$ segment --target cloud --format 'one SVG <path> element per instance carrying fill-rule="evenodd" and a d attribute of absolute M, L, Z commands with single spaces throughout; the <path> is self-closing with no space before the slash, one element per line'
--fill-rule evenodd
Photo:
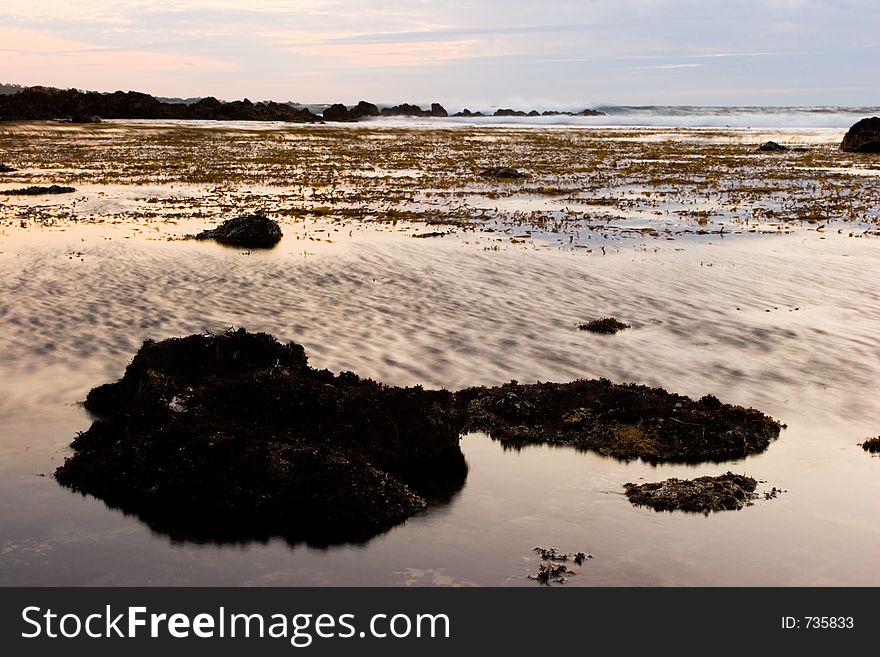
<path fill-rule="evenodd" d="M 698 68 L 702 68 L 705 64 L 689 63 L 682 63 L 678 64 L 664 64 L 644 66 L 634 67 L 630 67 L 630 70 L 670 70 L 675 69 Z"/>

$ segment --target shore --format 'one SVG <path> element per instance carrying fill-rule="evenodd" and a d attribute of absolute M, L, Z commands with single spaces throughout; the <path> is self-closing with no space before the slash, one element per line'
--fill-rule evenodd
<path fill-rule="evenodd" d="M 0 160 L 19 170 L 1 175 L 0 189 L 53 184 L 73 186 L 76 193 L 41 197 L 0 197 L 0 298 L 9 299 L 0 316 L 7 347 L 2 354 L 3 498 L 3 570 L 29 582 L 68 583 L 75 563 L 78 583 L 238 583 L 531 584 L 524 576 L 536 569 L 535 544 L 595 555 L 569 585 L 656 583 L 870 584 L 876 581 L 870 559 L 880 545 L 875 525 L 876 463 L 857 444 L 877 432 L 878 406 L 868 391 L 879 381 L 874 336 L 880 310 L 873 284 L 877 273 L 877 162 L 837 151 L 840 131 L 445 129 L 355 126 L 252 130 L 238 126 L 165 128 L 105 123 L 81 127 L 40 124 L 3 125 L 0 131 Z M 393 385 L 449 387 L 607 377 L 758 408 L 789 425 L 764 454 L 722 464 L 652 466 L 547 446 L 510 451 L 476 433 L 461 442 L 471 470 L 462 492 L 362 546 L 317 550 L 270 541 L 239 547 L 174 543 L 93 499 L 70 494 L 46 476 L 70 454 L 68 443 L 90 420 L 77 404 L 92 386 L 118 378 L 143 339 L 223 330 L 234 324 L 304 343 L 314 367 L 351 371 Z M 789 492 L 741 511 L 692 517 L 632 508 L 623 495 L 623 483 L 718 475 L 731 469 Z M 275 250 L 257 253 L 177 239 L 249 210 L 276 217 L 286 235 Z M 578 330 L 579 324 L 611 315 L 632 327 L 608 337 Z M 516 182 L 487 181 L 478 175 L 484 167 L 513 166 L 527 175 Z M 784 154 L 758 154 L 754 149 L 769 138 L 795 147 Z M 688 558 L 695 549 L 712 557 L 697 565 Z"/>

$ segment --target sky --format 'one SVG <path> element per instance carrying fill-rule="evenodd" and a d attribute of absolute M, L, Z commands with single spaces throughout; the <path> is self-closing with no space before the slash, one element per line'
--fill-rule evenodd
<path fill-rule="evenodd" d="M 449 109 L 495 107 L 578 109 L 603 104 L 676 105 L 880 105 L 880 2 L 873 0 L 816 1 L 812 0 L 408 0 L 268 0 L 245 2 L 241 0 L 0 0 L 0 82 L 105 91 L 136 90 L 162 96 L 291 101 L 307 103 L 370 101 L 384 103 L 440 101 Z"/>

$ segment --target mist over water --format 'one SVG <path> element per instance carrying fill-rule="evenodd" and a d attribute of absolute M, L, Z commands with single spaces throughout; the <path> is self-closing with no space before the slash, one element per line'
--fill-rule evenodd
<path fill-rule="evenodd" d="M 861 107 L 808 106 L 804 107 L 752 106 L 743 107 L 737 106 L 643 106 L 591 105 L 580 106 L 532 106 L 524 105 L 510 108 L 528 111 L 564 111 L 578 112 L 588 108 L 604 112 L 605 116 L 578 117 L 572 116 L 506 117 L 456 118 L 452 121 L 473 123 L 477 125 L 492 124 L 599 126 L 710 128 L 714 127 L 747 128 L 847 128 L 860 119 L 871 116 L 880 115 L 880 107 L 871 106 Z M 480 111 L 490 116 L 498 107 L 468 106 L 472 112 Z M 461 111 L 461 107 L 446 107 L 450 114 Z"/>

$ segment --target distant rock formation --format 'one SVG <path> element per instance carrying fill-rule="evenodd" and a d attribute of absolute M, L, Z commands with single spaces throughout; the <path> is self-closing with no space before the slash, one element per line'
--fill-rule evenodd
<path fill-rule="evenodd" d="M 371 103 L 365 101 L 361 101 L 356 105 L 349 109 L 345 105 L 337 103 L 332 105 L 323 111 L 322 117 L 325 121 L 342 122 L 351 122 L 360 120 L 364 118 L 379 116 L 380 114 L 378 107 Z"/>
<path fill-rule="evenodd" d="M 447 117 L 448 114 L 444 107 L 438 103 L 432 103 L 430 110 L 424 110 L 418 106 L 406 103 L 387 108 L 381 110 L 381 116 L 430 117 Z"/>
<path fill-rule="evenodd" d="M 470 111 L 470 110 L 466 108 L 452 115 L 454 117 L 481 117 L 485 116 L 481 111 L 474 112 Z"/>
<path fill-rule="evenodd" d="M 872 117 L 860 120 L 849 129 L 841 142 L 840 149 L 847 152 L 868 153 L 876 153 L 880 152 L 880 117 Z"/>
<path fill-rule="evenodd" d="M 597 110 L 589 109 L 585 109 L 580 112 L 560 111 L 550 110 L 539 113 L 536 109 L 528 112 L 504 108 L 500 108 L 494 112 L 493 116 L 500 117 L 526 117 L 549 116 L 604 116 L 605 113 Z"/>
<path fill-rule="evenodd" d="M 45 87 L 30 87 L 16 94 L 0 96 L 0 120 L 48 120 L 57 119 L 93 122 L 95 116 L 107 119 L 191 119 L 214 120 L 277 121 L 303 123 L 320 121 L 320 118 L 305 109 L 296 109 L 288 105 L 270 101 L 254 103 L 247 99 L 226 103 L 212 97 L 204 98 L 190 105 L 178 103 L 164 103 L 149 95 L 133 91 L 126 92 L 118 91 L 113 93 L 83 92 L 73 89 L 63 90 Z"/>

